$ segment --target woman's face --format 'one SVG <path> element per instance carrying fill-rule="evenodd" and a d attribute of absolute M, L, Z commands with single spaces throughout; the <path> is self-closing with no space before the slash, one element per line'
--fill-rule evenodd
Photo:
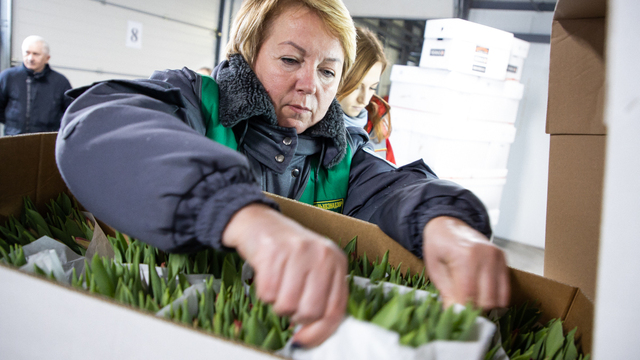
<path fill-rule="evenodd" d="M 356 117 L 369 103 L 372 97 L 376 92 L 378 87 L 383 66 L 382 62 L 376 62 L 369 70 L 361 80 L 356 89 L 341 100 L 340 103 L 344 113 L 352 117 Z"/>
<path fill-rule="evenodd" d="M 299 134 L 318 122 L 323 118 L 336 94 L 342 73 L 344 54 L 340 41 L 326 30 L 324 23 L 318 16 L 305 7 L 295 6 L 286 10 L 273 21 L 255 60 L 254 71 L 268 93 L 274 105 L 278 123 L 282 127 L 295 128 Z"/>

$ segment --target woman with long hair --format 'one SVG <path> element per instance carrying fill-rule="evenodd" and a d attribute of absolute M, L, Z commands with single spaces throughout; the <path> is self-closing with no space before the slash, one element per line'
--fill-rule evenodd
<path fill-rule="evenodd" d="M 337 96 L 344 113 L 345 125 L 349 127 L 356 127 L 365 129 L 372 141 L 376 154 L 395 164 L 395 160 L 389 139 L 391 131 L 391 124 L 389 112 L 390 106 L 384 99 L 376 94 L 381 76 L 388 64 L 382 45 L 374 33 L 364 27 L 357 27 L 357 46 L 356 59 L 352 68 L 345 78 Z"/>

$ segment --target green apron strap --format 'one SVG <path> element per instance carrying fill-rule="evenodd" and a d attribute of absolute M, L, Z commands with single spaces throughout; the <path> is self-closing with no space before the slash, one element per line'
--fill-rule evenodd
<path fill-rule="evenodd" d="M 219 88 L 217 83 L 212 77 L 206 76 L 201 76 L 202 82 L 201 108 L 206 124 L 206 137 L 235 150 L 237 150 L 237 142 L 232 129 L 224 127 L 219 120 Z"/>
<path fill-rule="evenodd" d="M 342 213 L 347 193 L 352 154 L 352 147 L 348 144 L 347 153 L 340 163 L 330 169 L 319 167 L 318 183 L 315 182 L 315 174 L 319 160 L 317 155 L 311 159 L 311 169 L 308 183 L 299 201 L 308 204 L 336 212 Z M 208 76 L 201 76 L 202 80 L 201 108 L 206 124 L 206 137 L 237 151 L 238 145 L 233 130 L 222 125 L 219 120 L 219 88 L 214 79 Z"/>
<path fill-rule="evenodd" d="M 348 144 L 347 153 L 341 162 L 329 170 L 323 167 L 319 167 L 318 179 L 318 183 L 315 182 L 315 174 L 319 160 L 317 156 L 314 156 L 311 162 L 311 167 L 309 179 L 306 187 L 299 201 L 305 203 L 335 212 L 342 213 L 344 208 L 344 203 L 347 194 L 349 177 L 351 162 L 351 146 Z"/>

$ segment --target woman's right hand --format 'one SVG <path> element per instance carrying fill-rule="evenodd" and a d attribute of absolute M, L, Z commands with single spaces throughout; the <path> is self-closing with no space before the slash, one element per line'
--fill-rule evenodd
<path fill-rule="evenodd" d="M 331 241 L 307 229 L 276 211 L 264 205 L 253 204 L 245 207 L 236 213 L 226 227 L 222 237 L 223 245 L 236 249 L 239 253 L 254 269 L 257 294 L 260 299 L 273 305 L 274 310 L 278 315 L 290 316 L 292 322 L 303 325 L 302 329 L 294 335 L 293 341 L 304 348 L 318 345 L 328 338 L 337 328 L 345 315 L 348 292 L 346 276 L 347 260 L 341 249 Z"/>

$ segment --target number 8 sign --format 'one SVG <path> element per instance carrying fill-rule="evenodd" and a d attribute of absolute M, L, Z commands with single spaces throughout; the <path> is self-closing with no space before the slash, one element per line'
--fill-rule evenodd
<path fill-rule="evenodd" d="M 142 46 L 142 30 L 143 26 L 142 23 L 134 21 L 128 21 L 126 41 L 126 46 L 132 48 L 136 48 L 140 49 Z"/>

